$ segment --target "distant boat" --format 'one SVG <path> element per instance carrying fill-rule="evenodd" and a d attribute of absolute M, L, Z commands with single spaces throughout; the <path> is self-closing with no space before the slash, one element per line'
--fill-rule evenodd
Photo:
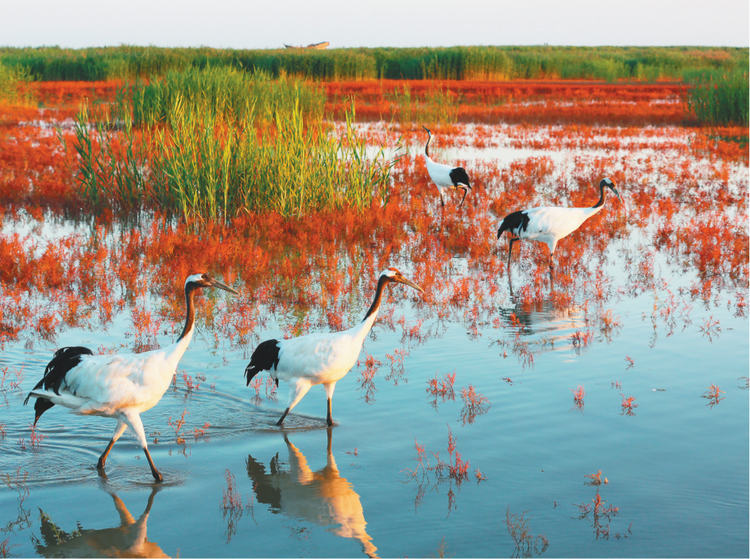
<path fill-rule="evenodd" d="M 290 49 L 314 49 L 321 50 L 326 48 L 329 46 L 329 42 L 319 42 L 321 43 L 316 43 L 305 46 L 296 46 L 284 44 L 285 48 Z"/>

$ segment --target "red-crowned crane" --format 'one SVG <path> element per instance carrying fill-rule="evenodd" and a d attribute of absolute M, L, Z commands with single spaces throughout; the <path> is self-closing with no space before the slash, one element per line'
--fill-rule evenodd
<path fill-rule="evenodd" d="M 605 187 L 611 189 L 622 202 L 613 182 L 609 178 L 605 178 L 600 181 L 600 199 L 594 206 L 585 208 L 539 207 L 513 212 L 504 218 L 498 230 L 497 239 L 507 230 L 513 236 L 510 240 L 508 259 L 508 270 L 510 266 L 513 242 L 520 240 L 531 240 L 548 244 L 550 252 L 550 270 L 554 268 L 552 259 L 558 241 L 578 229 L 586 220 L 600 211 L 603 207 L 605 199 Z"/>
<path fill-rule="evenodd" d="M 349 330 L 333 333 L 315 333 L 284 340 L 273 339 L 262 342 L 255 350 L 245 371 L 248 386 L 254 376 L 265 369 L 277 383 L 281 380 L 289 384 L 290 389 L 287 407 L 276 425 L 281 426 L 288 413 L 304 396 L 313 385 L 323 384 L 327 397 L 327 424 L 332 427 L 332 398 L 337 381 L 344 377 L 356 362 L 366 336 L 370 332 L 379 310 L 384 289 L 391 283 L 403 283 L 424 294 L 423 289 L 402 275 L 400 271 L 394 268 L 388 268 L 380 275 L 374 299 L 362 322 Z"/>
<path fill-rule="evenodd" d="M 428 139 L 423 156 L 425 160 L 426 166 L 431 179 L 437 187 L 440 196 L 442 208 L 445 206 L 444 202 L 443 191 L 447 189 L 463 190 L 464 192 L 459 208 L 461 207 L 471 187 L 469 178 L 467 173 L 463 167 L 452 167 L 432 161 L 428 151 L 432 136 L 429 129 L 424 126 L 422 127 L 428 132 Z"/>
<path fill-rule="evenodd" d="M 97 468 L 103 470 L 110 450 L 128 427 L 134 433 L 145 454 L 153 476 L 158 482 L 164 479 L 155 467 L 149 451 L 140 414 L 156 405 L 169 387 L 179 361 L 187 349 L 193 336 L 195 313 L 194 296 L 197 289 L 215 287 L 237 295 L 237 291 L 206 274 L 195 274 L 187 277 L 184 288 L 187 308 L 186 321 L 182 333 L 175 343 L 165 348 L 137 354 L 115 355 L 95 355 L 86 347 L 67 347 L 59 349 L 45 369 L 44 376 L 24 400 L 25 405 L 31 396 L 36 397 L 34 426 L 45 411 L 57 404 L 67 407 L 75 414 L 110 417 L 118 421 L 113 436 L 98 461 Z"/>

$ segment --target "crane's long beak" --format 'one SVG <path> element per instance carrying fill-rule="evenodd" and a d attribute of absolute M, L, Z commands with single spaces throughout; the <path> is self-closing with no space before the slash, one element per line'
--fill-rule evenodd
<path fill-rule="evenodd" d="M 413 288 L 421 293 L 424 293 L 424 289 L 423 289 L 419 286 L 410 280 L 404 277 L 402 277 L 398 279 L 399 282 L 409 286 Z"/>
<path fill-rule="evenodd" d="M 620 201 L 621 205 L 623 203 L 621 198 L 618 192 L 614 186 L 611 186 L 610 188 L 616 195 Z"/>
<path fill-rule="evenodd" d="M 210 279 L 211 287 L 216 287 L 222 289 L 231 293 L 235 295 L 239 295 L 239 292 L 225 284 L 213 278 Z"/>
<path fill-rule="evenodd" d="M 426 126 L 422 125 L 423 129 L 424 129 L 428 132 L 427 133 L 431 135 L 431 132 Z"/>

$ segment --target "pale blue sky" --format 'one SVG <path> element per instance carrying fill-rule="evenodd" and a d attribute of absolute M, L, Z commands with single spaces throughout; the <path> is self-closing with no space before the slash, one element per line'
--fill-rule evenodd
<path fill-rule="evenodd" d="M 32 46 L 53 45 L 76 48 L 127 44 L 170 47 L 261 48 L 280 48 L 284 43 L 298 45 L 328 40 L 331 47 L 494 45 L 535 45 L 540 44 L 586 46 L 610 45 L 621 46 L 723 46 L 748 47 L 750 42 L 750 10 L 748 0 L 516 0 L 417 0 L 344 1 L 334 0 L 270 0 L 264 1 L 214 0 L 0 0 L 0 46 Z"/>

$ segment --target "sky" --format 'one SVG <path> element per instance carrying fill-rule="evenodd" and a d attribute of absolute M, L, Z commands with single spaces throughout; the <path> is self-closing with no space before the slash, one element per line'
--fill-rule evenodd
<path fill-rule="evenodd" d="M 331 48 L 364 47 L 430 47 L 466 45 L 643 46 L 750 46 L 750 2 L 743 0 L 415 0 L 95 0 L 0 0 L 0 46 L 22 47 L 55 46 L 74 48 L 128 45 L 170 47 L 200 47 L 243 49 L 283 48 L 284 44 L 300 45 L 328 41 Z"/>

